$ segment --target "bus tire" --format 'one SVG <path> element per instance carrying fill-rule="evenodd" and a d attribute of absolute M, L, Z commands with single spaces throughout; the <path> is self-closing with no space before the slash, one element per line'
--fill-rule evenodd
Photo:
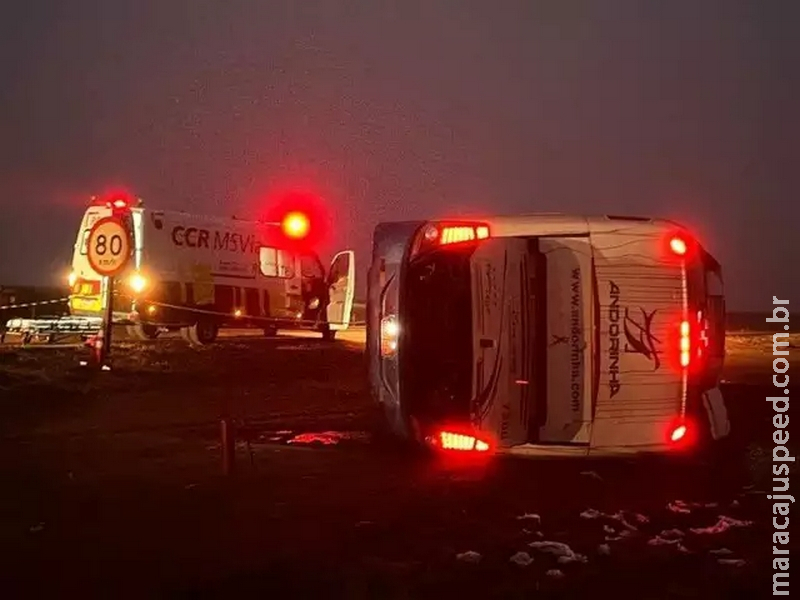
<path fill-rule="evenodd" d="M 153 340 L 157 339 L 160 333 L 160 329 L 155 325 L 149 324 L 138 323 L 127 327 L 127 332 L 130 337 L 142 340 Z"/>
<path fill-rule="evenodd" d="M 219 328 L 216 322 L 209 319 L 200 319 L 192 325 L 188 327 L 182 328 L 182 336 L 189 341 L 190 344 L 199 346 L 211 344 L 216 340 Z"/>

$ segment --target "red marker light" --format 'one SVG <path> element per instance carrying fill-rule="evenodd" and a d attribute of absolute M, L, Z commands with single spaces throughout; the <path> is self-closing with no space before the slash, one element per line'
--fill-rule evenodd
<path fill-rule="evenodd" d="M 443 431 L 439 433 L 438 440 L 440 446 L 443 450 L 468 451 L 487 452 L 490 448 L 489 443 L 473 436 L 454 432 Z"/>
<path fill-rule="evenodd" d="M 123 209 L 127 207 L 127 202 L 126 200 L 121 198 L 116 198 L 112 203 L 114 208 L 119 209 Z"/>
<path fill-rule="evenodd" d="M 672 442 L 677 442 L 684 438 L 687 432 L 687 429 L 685 425 L 680 425 L 673 430 L 671 434 L 670 438 Z"/>
<path fill-rule="evenodd" d="M 687 251 L 687 245 L 685 240 L 679 237 L 673 237 L 670 241 L 670 248 L 676 255 L 681 256 L 686 255 Z"/>
<path fill-rule="evenodd" d="M 440 245 L 457 244 L 457 243 L 488 239 L 490 235 L 488 226 L 482 225 L 455 225 L 453 226 L 444 226 L 441 231 L 440 241 Z M 426 238 L 430 241 L 435 240 L 436 236 L 432 237 L 428 237 L 428 232 L 426 232 Z"/>
<path fill-rule="evenodd" d="M 682 321 L 680 328 L 680 360 L 681 366 L 685 368 L 689 366 L 691 359 L 691 329 L 689 321 Z"/>
<path fill-rule="evenodd" d="M 310 227 L 309 219 L 305 214 L 298 212 L 292 212 L 285 216 L 282 223 L 282 228 L 285 234 L 289 237 L 297 239 L 307 237 Z"/>

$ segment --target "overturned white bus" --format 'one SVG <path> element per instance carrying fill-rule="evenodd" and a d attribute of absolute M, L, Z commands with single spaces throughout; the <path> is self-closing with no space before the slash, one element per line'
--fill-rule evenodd
<path fill-rule="evenodd" d="M 483 219 L 479 222 L 450 221 L 381 223 L 374 231 L 372 260 L 368 278 L 368 349 L 371 390 L 395 435 L 444 449 L 551 455 L 609 455 L 649 452 L 664 453 L 727 437 L 730 426 L 718 386 L 725 353 L 725 306 L 720 265 L 682 226 L 665 220 L 625 217 L 594 217 L 541 214 Z"/>

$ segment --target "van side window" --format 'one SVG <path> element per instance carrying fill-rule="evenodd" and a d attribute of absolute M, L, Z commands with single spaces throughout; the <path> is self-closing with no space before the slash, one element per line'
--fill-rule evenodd
<path fill-rule="evenodd" d="M 325 273 L 322 267 L 316 257 L 308 255 L 303 255 L 301 258 L 301 274 L 303 278 L 321 279 L 325 279 Z"/>
<path fill-rule="evenodd" d="M 80 244 L 80 255 L 87 255 L 88 251 L 88 240 L 91 229 L 85 229 L 82 236 Z"/>
<path fill-rule="evenodd" d="M 284 250 L 268 247 L 261 247 L 259 253 L 259 260 L 261 273 L 267 277 L 286 278 L 290 278 L 294 277 L 294 257 L 291 253 Z"/>

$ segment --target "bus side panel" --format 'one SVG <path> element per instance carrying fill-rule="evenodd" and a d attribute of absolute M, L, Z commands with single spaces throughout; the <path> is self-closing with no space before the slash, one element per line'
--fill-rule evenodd
<path fill-rule="evenodd" d="M 655 446 L 666 444 L 669 426 L 680 413 L 684 395 L 683 380 L 677 362 L 679 331 L 684 299 L 683 273 L 679 264 L 661 259 L 659 242 L 661 238 L 657 229 L 645 227 L 591 234 L 594 248 L 599 314 L 599 389 L 591 444 L 593 448 L 612 446 Z"/>
<path fill-rule="evenodd" d="M 530 274 L 529 267 L 528 244 L 524 238 L 494 238 L 481 243 L 471 259 L 473 302 L 473 354 L 475 362 L 473 386 L 473 420 L 480 429 L 492 433 L 500 447 L 509 447 L 527 442 L 529 436 L 528 427 L 532 405 L 532 386 L 533 348 L 528 334 L 532 316 L 528 308 Z"/>
<path fill-rule="evenodd" d="M 547 419 L 539 431 L 539 442 L 544 443 L 589 443 L 592 424 L 593 318 L 592 250 L 589 237 L 540 237 L 539 248 L 546 258 L 547 354 Z"/>

